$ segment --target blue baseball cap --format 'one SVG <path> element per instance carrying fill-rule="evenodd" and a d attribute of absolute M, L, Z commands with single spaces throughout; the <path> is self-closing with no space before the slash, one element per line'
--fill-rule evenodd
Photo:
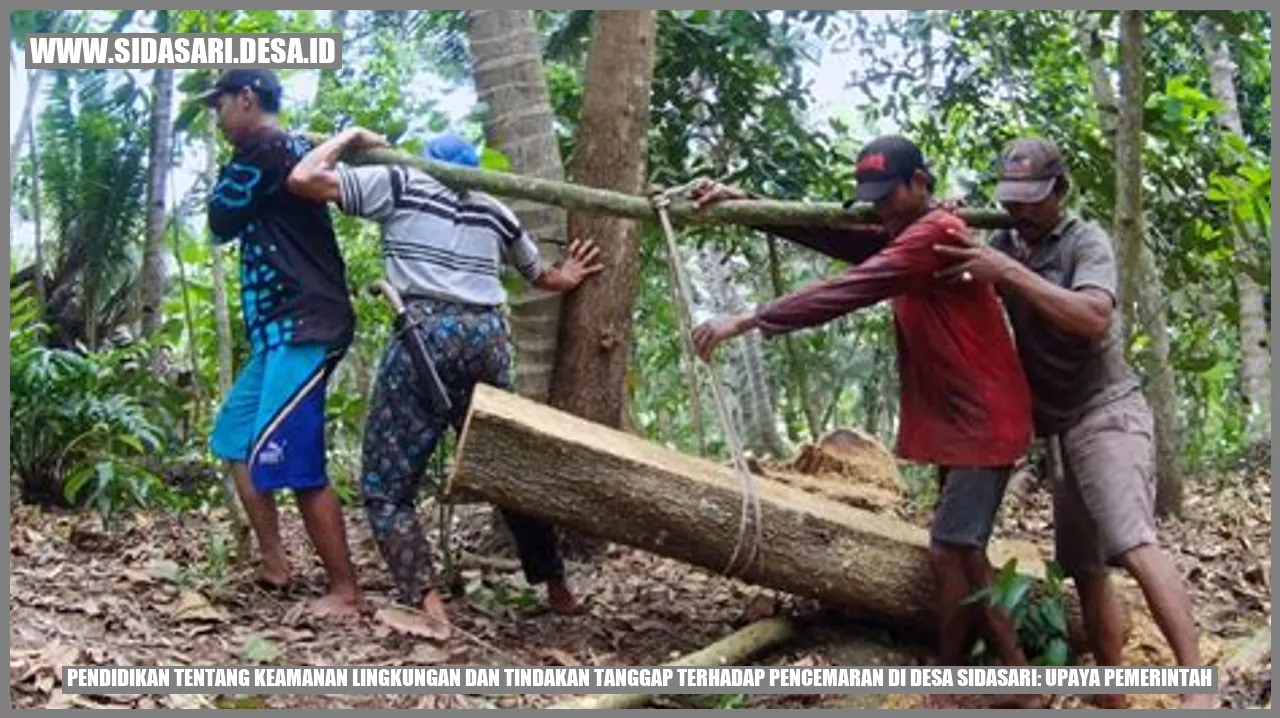
<path fill-rule="evenodd" d="M 480 159 L 475 147 L 464 139 L 456 135 L 450 134 L 445 134 L 432 139 L 425 148 L 424 154 L 427 158 L 458 165 L 476 168 L 480 167 Z"/>

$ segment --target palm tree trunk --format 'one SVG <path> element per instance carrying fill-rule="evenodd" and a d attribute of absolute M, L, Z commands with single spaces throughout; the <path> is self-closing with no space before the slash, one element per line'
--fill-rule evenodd
<path fill-rule="evenodd" d="M 1235 281 L 1240 308 L 1239 327 L 1242 357 L 1241 372 L 1243 391 L 1248 411 L 1247 433 L 1251 441 L 1269 439 L 1271 426 L 1270 408 L 1271 390 L 1269 342 L 1263 290 L 1247 271 L 1236 273 Z M 1220 29 L 1210 18 L 1203 18 L 1198 25 L 1210 73 L 1211 94 L 1221 103 L 1216 119 L 1225 130 L 1243 139 L 1244 135 L 1235 86 L 1235 67 Z M 1247 237 L 1238 234 L 1234 237 L 1236 252 L 1247 261 L 1255 258 Z"/>
<path fill-rule="evenodd" d="M 474 60 L 473 71 L 478 100 L 489 107 L 484 124 L 487 144 L 508 156 L 513 173 L 557 181 L 564 180 L 564 169 L 554 131 L 553 114 L 532 13 L 527 10 L 471 10 L 467 12 L 467 37 Z M 511 300 L 511 320 L 516 357 L 515 391 L 536 401 L 547 400 L 558 342 L 559 320 L 563 302 L 560 295 L 530 288 Z M 567 235 L 566 212 L 561 208 L 516 199 L 510 206 L 550 262 L 559 261 Z"/>

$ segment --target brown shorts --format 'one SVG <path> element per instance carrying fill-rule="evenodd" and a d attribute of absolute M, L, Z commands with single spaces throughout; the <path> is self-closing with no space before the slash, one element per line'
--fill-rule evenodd
<path fill-rule="evenodd" d="M 1076 576 L 1118 565 L 1121 556 L 1130 550 L 1158 541 L 1154 513 L 1156 483 L 1154 464 L 1153 416 L 1141 392 L 1135 391 L 1087 413 L 1079 422 L 1060 435 L 1063 476 L 1054 489 L 1055 556 L 1068 575 Z"/>

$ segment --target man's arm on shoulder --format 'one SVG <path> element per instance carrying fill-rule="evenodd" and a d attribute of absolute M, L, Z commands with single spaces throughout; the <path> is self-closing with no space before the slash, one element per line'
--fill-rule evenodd
<path fill-rule="evenodd" d="M 208 213 L 210 229 L 219 243 L 227 242 L 237 237 L 259 212 L 264 201 L 279 191 L 283 179 L 293 163 L 281 137 L 273 137 L 255 143 L 237 152 L 231 161 L 221 170 L 208 202 Z"/>
<path fill-rule="evenodd" d="M 338 160 L 347 149 L 354 138 L 355 134 L 353 128 L 348 128 L 311 149 L 293 168 L 288 177 L 288 189 L 294 194 L 307 199 L 324 202 L 338 202 L 341 197 L 338 174 L 336 167 Z"/>
<path fill-rule="evenodd" d="M 351 127 L 326 140 L 304 155 L 288 175 L 288 190 L 296 196 L 320 202 L 335 202 L 344 213 L 375 219 L 384 219 L 393 206 L 388 167 L 371 166 L 355 168 L 337 167 L 338 161 L 346 151 L 354 147 L 372 147 L 385 146 L 386 140 L 363 128 Z"/>

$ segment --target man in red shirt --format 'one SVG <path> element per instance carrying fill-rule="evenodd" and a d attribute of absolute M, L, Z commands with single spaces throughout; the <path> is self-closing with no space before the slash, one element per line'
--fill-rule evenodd
<path fill-rule="evenodd" d="M 857 155 L 857 192 L 853 201 L 872 203 L 884 228 L 829 229 L 761 228 L 835 256 L 854 256 L 859 263 L 843 275 L 818 282 L 744 314 L 718 316 L 693 330 L 697 352 L 706 361 L 718 344 L 754 329 L 768 337 L 820 325 L 863 307 L 890 299 L 894 315 L 901 389 L 897 450 L 902 459 L 939 466 L 941 492 L 931 530 L 931 561 L 936 584 L 939 625 L 939 665 L 961 665 L 971 617 L 963 599 L 990 583 L 994 573 L 985 553 L 1013 463 L 1025 453 L 1032 439 L 1031 398 L 998 297 L 990 283 L 938 284 L 933 275 L 943 264 L 933 244 L 953 241 L 947 230 L 966 226 L 957 216 L 935 206 L 930 193 L 934 181 L 920 150 L 906 138 L 892 136 L 875 139 Z M 1004 663 L 1027 665 L 1010 620 L 1000 609 L 984 603 L 981 616 Z M 742 191 L 705 181 L 694 193 L 699 206 L 722 199 L 747 197 Z M 1020 697 L 1020 705 L 1037 706 L 1038 696 Z"/>

